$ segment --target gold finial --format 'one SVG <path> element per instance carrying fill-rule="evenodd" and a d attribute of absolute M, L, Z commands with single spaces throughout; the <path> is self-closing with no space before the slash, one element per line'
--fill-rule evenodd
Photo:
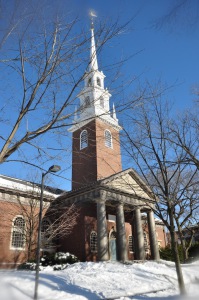
<path fill-rule="evenodd" d="M 92 10 L 90 10 L 89 14 L 91 22 L 91 29 L 94 29 L 94 18 L 97 17 L 96 13 Z"/>

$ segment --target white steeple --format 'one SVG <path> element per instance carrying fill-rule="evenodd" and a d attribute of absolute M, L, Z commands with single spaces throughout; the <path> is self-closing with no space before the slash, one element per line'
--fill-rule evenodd
<path fill-rule="evenodd" d="M 90 50 L 90 59 L 88 67 L 88 71 L 85 72 L 84 77 L 84 87 L 77 97 L 79 97 L 80 101 L 80 106 L 78 115 L 75 116 L 72 127 L 68 130 L 73 132 L 80 128 L 84 125 L 88 123 L 93 119 L 98 118 L 110 124 L 117 130 L 121 130 L 116 117 L 115 108 L 111 114 L 110 110 L 110 106 L 109 101 L 111 95 L 105 87 L 104 89 L 104 80 L 105 76 L 102 71 L 98 71 L 98 65 L 96 47 L 95 42 L 93 17 L 97 16 L 93 13 L 91 13 L 91 26 L 90 31 L 91 29 Z"/>
<path fill-rule="evenodd" d="M 94 26 L 93 19 L 91 19 L 91 40 L 90 57 L 89 70 L 89 72 L 98 70 L 98 67 L 97 56 L 95 43 L 94 32 Z"/>

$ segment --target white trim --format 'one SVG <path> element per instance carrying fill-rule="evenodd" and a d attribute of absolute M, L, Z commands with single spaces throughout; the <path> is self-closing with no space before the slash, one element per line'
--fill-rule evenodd
<path fill-rule="evenodd" d="M 112 135 L 110 131 L 111 130 L 105 129 L 104 133 L 105 141 L 105 146 L 108 148 L 114 149 L 113 148 Z M 107 132 L 108 135 L 106 135 Z"/>
<path fill-rule="evenodd" d="M 88 147 L 88 131 L 84 129 L 80 134 L 80 150 L 81 150 Z M 83 133 L 87 134 L 84 136 L 86 137 L 85 141 L 83 140 L 82 142 L 82 137 Z"/>
<path fill-rule="evenodd" d="M 15 250 L 22 251 L 26 249 L 26 241 L 25 234 L 26 224 L 25 219 L 23 215 L 17 215 L 13 218 L 12 223 L 11 231 L 10 242 L 10 250 Z M 14 226 L 15 226 L 14 223 L 17 218 L 21 218 L 23 219 L 25 224 L 24 225 L 24 237 L 23 244 L 24 242 L 24 247 L 16 247 L 12 245 L 13 238 Z"/>

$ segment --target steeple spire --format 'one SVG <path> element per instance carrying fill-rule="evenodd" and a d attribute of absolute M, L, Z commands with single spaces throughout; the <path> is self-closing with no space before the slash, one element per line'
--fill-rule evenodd
<path fill-rule="evenodd" d="M 97 60 L 95 40 L 94 33 L 94 18 L 96 15 L 92 12 L 90 12 L 90 24 L 91 36 L 90 61 L 87 70 L 84 75 L 84 87 L 77 96 L 80 100 L 80 107 L 78 113 L 79 114 L 75 113 L 72 127 L 69 130 L 73 132 L 85 125 L 93 120 L 97 119 L 102 121 L 107 124 L 111 125 L 117 131 L 121 130 L 118 120 L 116 116 L 115 108 L 113 106 L 113 110 L 110 110 L 110 99 L 111 95 L 108 90 L 108 89 L 104 87 L 104 80 L 105 76 L 103 72 L 98 70 L 98 64 Z"/>
<path fill-rule="evenodd" d="M 98 66 L 96 50 L 95 42 L 94 31 L 94 23 L 93 18 L 98 16 L 96 16 L 91 10 L 90 14 L 91 22 L 91 41 L 90 56 L 89 71 L 94 71 L 98 70 Z"/>

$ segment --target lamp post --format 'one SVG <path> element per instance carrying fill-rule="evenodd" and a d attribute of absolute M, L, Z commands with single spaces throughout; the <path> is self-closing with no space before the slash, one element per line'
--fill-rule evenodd
<path fill-rule="evenodd" d="M 51 172 L 54 173 L 58 172 L 61 168 L 61 167 L 57 165 L 52 165 L 47 172 L 43 173 L 42 172 L 41 190 L 40 201 L 39 218 L 38 233 L 36 257 L 36 270 L 35 281 L 34 300 L 37 300 L 38 298 L 38 288 L 39 274 L 40 256 L 41 237 L 42 216 L 43 204 L 43 198 L 44 182 L 44 178 L 47 174 Z"/>

